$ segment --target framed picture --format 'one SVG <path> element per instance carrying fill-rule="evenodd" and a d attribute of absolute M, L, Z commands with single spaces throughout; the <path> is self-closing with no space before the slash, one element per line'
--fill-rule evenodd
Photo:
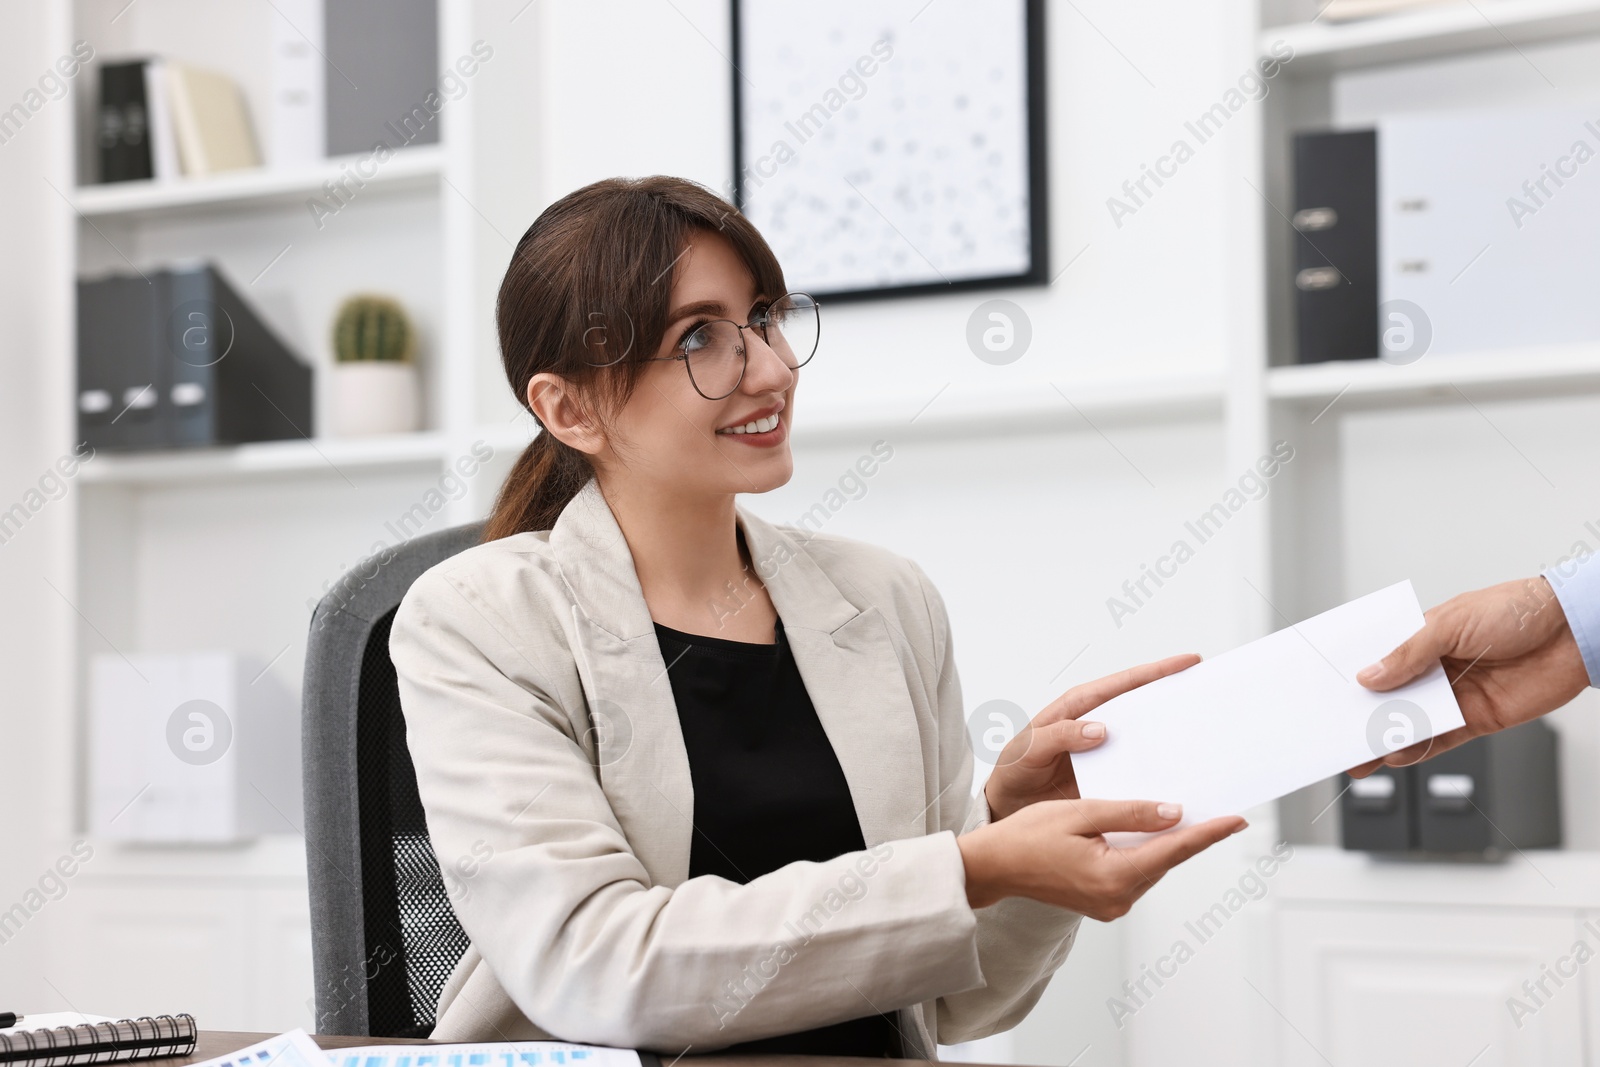
<path fill-rule="evenodd" d="M 732 0 L 734 137 L 733 200 L 764 235 L 782 263 L 790 288 L 834 301 L 1048 282 L 1044 43 L 1044 0 L 995 0 L 981 4 L 940 0 L 807 0 Z"/>

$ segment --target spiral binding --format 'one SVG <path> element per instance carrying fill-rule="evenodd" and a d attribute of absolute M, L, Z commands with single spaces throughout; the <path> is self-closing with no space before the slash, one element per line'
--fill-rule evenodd
<path fill-rule="evenodd" d="M 100 1023 L 89 1023 L 0 1034 L 0 1063 L 12 1067 L 63 1067 L 190 1054 L 197 1044 L 198 1030 L 194 1017 L 186 1012 L 175 1015 L 146 1016 Z"/>

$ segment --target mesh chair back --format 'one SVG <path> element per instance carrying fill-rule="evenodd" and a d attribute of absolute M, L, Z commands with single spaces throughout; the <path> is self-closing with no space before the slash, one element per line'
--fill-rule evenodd
<path fill-rule="evenodd" d="M 431 566 L 479 542 L 484 524 L 479 522 L 420 536 L 356 565 L 321 601 L 313 615 L 305 667 L 302 735 L 307 854 L 313 942 L 316 1032 L 381 1037 L 426 1037 L 433 1029 L 438 994 L 469 943 L 452 909 L 427 832 L 405 734 L 394 667 L 388 655 L 389 634 L 398 605 L 414 580 Z"/>

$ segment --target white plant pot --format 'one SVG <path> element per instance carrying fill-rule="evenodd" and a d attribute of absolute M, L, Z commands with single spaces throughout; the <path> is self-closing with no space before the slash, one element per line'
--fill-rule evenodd
<path fill-rule="evenodd" d="M 389 361 L 335 362 L 332 368 L 332 431 L 335 436 L 352 437 L 411 432 L 418 428 L 420 409 L 418 376 L 414 364 Z"/>

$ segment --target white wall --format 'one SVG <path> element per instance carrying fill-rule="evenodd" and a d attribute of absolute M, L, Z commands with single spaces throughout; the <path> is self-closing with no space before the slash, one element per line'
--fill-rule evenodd
<path fill-rule="evenodd" d="M 1229 281 L 1215 257 L 1231 255 L 1229 228 L 1216 204 L 1238 184 L 1238 169 L 1227 166 L 1231 130 L 1209 143 L 1139 213 L 1116 228 L 1104 202 L 1183 134 L 1182 122 L 1216 100 L 1250 62 L 1250 45 L 1236 25 L 1248 6 L 1236 1 L 1203 6 L 1170 2 L 1132 6 L 1097 1 L 1048 7 L 1048 51 L 1052 258 L 1056 273 L 1082 253 L 1056 286 L 1005 293 L 1024 307 L 1035 325 L 1034 351 L 1011 367 L 995 368 L 972 358 L 963 341 L 966 316 L 988 293 L 830 308 L 827 358 L 850 373 L 829 378 L 820 359 L 807 385 L 816 401 L 834 400 L 858 389 L 898 408 L 949 381 L 977 387 L 1000 379 L 1034 381 L 1221 372 L 1226 365 Z M 620 174 L 675 173 L 721 189 L 731 173 L 731 77 L 725 60 L 728 5 L 720 0 L 688 0 L 671 5 L 601 0 L 539 4 L 548 32 L 544 200 L 552 199 L 595 179 Z M 914 50 L 918 28 L 938 22 L 941 1 L 897 0 L 879 5 L 904 37 L 899 47 Z"/>

